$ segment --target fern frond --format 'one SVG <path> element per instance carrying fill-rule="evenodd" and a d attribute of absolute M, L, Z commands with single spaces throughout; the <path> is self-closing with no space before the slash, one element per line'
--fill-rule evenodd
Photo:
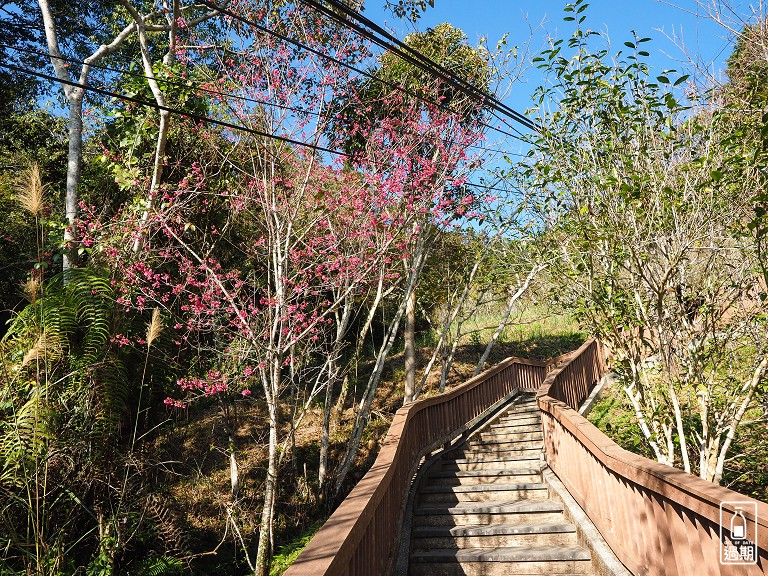
<path fill-rule="evenodd" d="M 178 559 L 167 556 L 161 556 L 156 558 L 149 558 L 142 561 L 134 568 L 128 571 L 129 576 L 174 576 L 185 572 L 185 565 Z"/>
<path fill-rule="evenodd" d="M 3 422 L 3 426 L 0 430 L 0 461 L 4 464 L 3 468 L 15 468 L 38 455 L 42 454 L 50 435 L 47 425 L 48 417 L 43 388 L 39 386 L 31 387 L 30 397 L 10 418 Z"/>
<path fill-rule="evenodd" d="M 107 359 L 90 368 L 86 382 L 86 386 L 91 392 L 94 419 L 93 432 L 95 437 L 106 443 L 116 440 L 119 432 L 121 423 L 126 412 L 130 396 L 130 384 L 125 366 L 119 359 L 110 355 Z"/>

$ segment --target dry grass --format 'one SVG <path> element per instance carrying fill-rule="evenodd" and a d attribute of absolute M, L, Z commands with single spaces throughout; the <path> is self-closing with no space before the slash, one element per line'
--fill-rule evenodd
<path fill-rule="evenodd" d="M 44 198 L 45 187 L 42 182 L 39 166 L 33 163 L 28 169 L 23 172 L 19 180 L 16 191 L 16 198 L 21 208 L 27 211 L 34 216 L 39 216 L 45 207 Z"/>
<path fill-rule="evenodd" d="M 52 336 L 47 332 L 43 332 L 38 338 L 33 346 L 26 353 L 22 361 L 22 368 L 35 361 L 52 361 L 60 358 L 63 352 L 62 346 L 60 341 Z"/>
<path fill-rule="evenodd" d="M 160 334 L 163 328 L 160 312 L 158 308 L 154 308 L 151 320 L 147 325 L 146 338 L 147 348 L 149 349 L 154 341 Z"/>

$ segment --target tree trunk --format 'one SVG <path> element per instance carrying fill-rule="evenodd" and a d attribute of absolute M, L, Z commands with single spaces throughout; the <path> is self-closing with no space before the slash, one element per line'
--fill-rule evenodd
<path fill-rule="evenodd" d="M 394 343 L 396 334 L 405 308 L 405 302 L 403 302 L 391 324 L 386 337 L 378 353 L 374 370 L 369 378 L 364 395 L 360 402 L 352 432 L 348 441 L 344 456 L 340 465 L 334 488 L 334 494 L 338 495 L 357 453 L 363 432 L 367 423 L 373 399 L 382 375 L 384 364 Z"/>
<path fill-rule="evenodd" d="M 405 314 L 406 318 L 404 334 L 405 395 L 404 396 L 404 405 L 413 402 L 415 394 L 416 361 L 415 338 L 415 315 L 416 297 L 415 290 L 412 290 L 407 298 Z"/>
<path fill-rule="evenodd" d="M 365 340 L 373 322 L 377 310 L 384 297 L 390 293 L 391 289 L 383 291 L 384 281 L 384 272 L 382 268 L 379 277 L 376 294 L 370 308 L 365 322 L 358 335 L 355 348 L 354 359 L 356 363 L 361 355 Z M 336 417 L 339 418 L 344 409 L 349 388 L 349 377 L 345 376 L 340 393 L 335 408 Z"/>
<path fill-rule="evenodd" d="M 138 252 L 142 248 L 145 231 L 145 225 L 153 206 L 155 197 L 161 182 L 165 160 L 165 153 L 170 122 L 170 111 L 159 109 L 159 129 L 157 138 L 152 177 L 150 188 L 145 209 L 142 215 L 139 232 L 134 244 L 134 252 Z M 128 0 L 121 1 L 131 15 L 136 24 L 145 77 L 155 100 L 158 106 L 163 107 L 167 106 L 164 94 L 156 79 L 150 53 L 146 32 L 145 19 L 131 4 Z M 165 66 L 169 66 L 173 63 L 175 56 L 176 34 L 176 23 L 174 18 L 169 23 L 169 48 L 162 61 Z M 178 18 L 178 2 L 174 2 L 174 15 Z"/>
<path fill-rule="evenodd" d="M 150 213 L 154 205 L 164 168 L 167 137 L 170 125 L 170 112 L 162 109 L 159 113 L 159 130 L 157 140 L 153 172 L 152 180 L 146 206 L 141 218 L 139 234 L 134 243 L 134 252 L 140 251 L 143 245 L 144 239 L 146 233 L 145 228 Z M 159 104 L 164 105 L 164 101 L 157 100 Z"/>
<path fill-rule="evenodd" d="M 462 334 L 462 329 L 465 319 L 466 318 L 461 318 L 457 324 L 456 329 L 456 335 L 451 344 L 450 348 L 446 351 L 444 351 L 441 361 L 441 377 L 439 390 L 442 394 L 445 390 L 448 378 Z"/>
<path fill-rule="evenodd" d="M 673 406 L 673 410 L 680 448 L 683 461 L 684 469 L 687 473 L 691 473 L 691 469 L 687 443 L 682 418 L 682 414 L 677 394 L 673 386 L 669 385 L 669 392 Z"/>
<path fill-rule="evenodd" d="M 332 388 L 330 377 L 326 388 L 323 415 L 323 422 L 321 435 L 320 454 L 320 458 L 318 470 L 318 487 L 321 494 L 325 486 L 328 470 L 329 439 L 330 435 L 331 410 Z"/>
<path fill-rule="evenodd" d="M 348 331 L 354 306 L 354 299 L 350 293 L 343 298 L 344 303 L 340 314 L 336 311 L 336 334 L 331 351 L 326 362 L 328 377 L 326 385 L 320 453 L 320 459 L 318 471 L 318 484 L 321 491 L 324 487 L 328 474 L 329 440 L 331 428 L 332 399 L 333 391 L 340 375 L 339 360 L 345 345 L 344 341 Z M 346 283 L 345 290 L 350 286 Z"/>
<path fill-rule="evenodd" d="M 367 423 L 372 402 L 383 372 L 385 362 L 394 343 L 397 332 L 411 292 L 415 290 L 417 281 L 426 260 L 425 239 L 420 235 L 414 254 L 412 270 L 405 288 L 405 294 L 391 323 L 384 341 L 378 353 L 373 371 L 369 378 L 363 398 L 361 399 L 357 415 L 335 483 L 334 494 L 338 495 L 357 453 L 364 429 Z"/>
<path fill-rule="evenodd" d="M 37 0 L 40 9 L 51 63 L 61 84 L 64 93 L 69 103 L 69 137 L 65 209 L 67 224 L 64 233 L 65 250 L 63 256 L 64 281 L 67 281 L 67 271 L 77 263 L 78 251 L 74 226 L 78 215 L 78 190 L 81 172 L 82 148 L 84 86 L 87 85 L 91 67 L 106 55 L 116 51 L 134 30 L 134 24 L 128 25 L 108 44 L 103 44 L 92 54 L 84 59 L 78 82 L 79 86 L 73 86 L 68 65 L 61 55 L 54 18 L 47 0 Z"/>
<path fill-rule="evenodd" d="M 740 405 L 731 422 L 719 453 L 715 469 L 715 473 L 712 479 L 714 483 L 719 484 L 722 480 L 723 469 L 727 453 L 735 437 L 737 428 L 741 423 L 759 385 L 768 369 L 768 356 L 765 356 L 755 370 L 751 379 L 747 384 L 747 393 Z"/>
<path fill-rule="evenodd" d="M 271 537 L 277 481 L 277 463 L 278 425 L 277 408 L 275 404 L 275 395 L 270 402 L 268 399 L 269 417 L 269 451 L 267 475 L 264 486 L 264 496 L 255 566 L 255 576 L 268 576 L 271 557 Z"/>
<path fill-rule="evenodd" d="M 507 308 L 504 316 L 494 332 L 491 338 L 479 360 L 473 373 L 473 377 L 477 375 L 482 371 L 483 367 L 489 356 L 495 344 L 506 326 L 515 304 L 520 297 L 526 292 L 535 276 L 544 266 L 535 266 L 528 274 L 524 281 L 510 297 L 507 304 Z"/>
<path fill-rule="evenodd" d="M 67 223 L 64 233 L 65 248 L 63 254 L 63 268 L 65 282 L 67 278 L 67 273 L 69 269 L 77 265 L 78 255 L 78 249 L 76 241 L 75 226 L 78 215 L 78 190 L 81 174 L 83 123 L 82 117 L 84 94 L 83 89 L 74 89 L 69 92 L 69 136 L 65 208 Z"/>
<path fill-rule="evenodd" d="M 634 381 L 627 385 L 623 388 L 632 406 L 639 426 L 646 440 L 649 444 L 658 462 L 665 463 L 665 458 L 655 437 L 649 426 L 644 414 L 641 406 L 642 396 L 637 390 L 640 386 L 638 383 L 638 375 L 636 367 L 632 362 L 631 367 Z"/>

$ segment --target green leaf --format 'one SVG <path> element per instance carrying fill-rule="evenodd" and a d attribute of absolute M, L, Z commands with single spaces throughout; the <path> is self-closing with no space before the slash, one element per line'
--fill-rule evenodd
<path fill-rule="evenodd" d="M 657 79 L 658 81 L 663 84 L 669 84 L 670 82 L 669 78 L 667 76 L 661 75 L 657 77 Z"/>
<path fill-rule="evenodd" d="M 674 86 L 677 86 L 681 84 L 687 80 L 690 76 L 691 75 L 682 75 L 681 77 L 677 79 L 674 83 Z"/>
<path fill-rule="evenodd" d="M 623 43 L 625 44 L 624 45 L 630 48 L 635 49 L 636 47 L 637 46 L 633 43 L 628 41 Z"/>

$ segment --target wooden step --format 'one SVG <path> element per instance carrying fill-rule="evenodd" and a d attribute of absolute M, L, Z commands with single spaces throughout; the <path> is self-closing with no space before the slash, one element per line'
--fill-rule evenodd
<path fill-rule="evenodd" d="M 505 456 L 511 458 L 518 457 L 526 457 L 532 455 L 537 455 L 541 453 L 543 447 L 543 443 L 533 443 L 528 447 L 514 448 L 510 448 L 503 444 L 498 445 L 476 446 L 465 446 L 461 449 L 453 453 L 458 458 L 472 458 L 491 455 L 496 455 Z"/>
<path fill-rule="evenodd" d="M 487 429 L 497 429 L 501 428 L 505 429 L 508 428 L 513 429 L 521 427 L 527 427 L 532 426 L 541 427 L 541 422 L 539 418 L 526 418 L 526 419 L 511 421 L 497 421 L 489 425 Z M 509 430 L 513 432 L 517 430 Z"/>
<path fill-rule="evenodd" d="M 575 525 L 565 523 L 530 523 L 522 524 L 512 523 L 506 524 L 455 526 L 421 526 L 414 529 L 411 534 L 412 539 L 412 550 L 428 550 L 438 548 L 491 548 L 521 546 L 533 547 L 544 546 L 576 546 L 578 542 Z"/>
<path fill-rule="evenodd" d="M 546 499 L 549 495 L 549 490 L 547 485 L 543 483 L 519 483 L 515 484 L 468 485 L 452 486 L 426 486 L 419 492 L 419 503 L 452 502 L 484 502 L 497 500 L 502 501 L 529 499 Z"/>
<path fill-rule="evenodd" d="M 544 546 L 538 547 L 515 546 L 515 547 L 452 549 L 441 549 L 414 551 L 411 555 L 410 576 L 497 576 L 513 574 L 519 575 L 572 574 L 586 574 L 591 572 L 591 557 L 587 550 L 579 546 L 557 547 Z"/>
<path fill-rule="evenodd" d="M 505 454 L 491 453 L 479 455 L 471 455 L 458 457 L 444 461 L 441 465 L 441 469 L 445 471 L 453 470 L 464 471 L 498 469 L 504 469 L 508 470 L 534 467 L 539 466 L 541 459 L 541 451 L 537 452 L 527 451 L 529 453 L 515 457 Z"/>
<path fill-rule="evenodd" d="M 502 438 L 491 437 L 483 439 L 473 439 L 467 444 L 471 447 L 482 447 L 505 446 L 511 449 L 518 449 L 544 445 L 543 444 L 543 436 L 539 434 L 525 438 L 513 440 L 510 440 Z"/>
<path fill-rule="evenodd" d="M 479 503 L 472 502 L 453 504 L 439 503 L 423 504 L 414 509 L 414 526 L 455 526 L 472 525 L 557 522 L 563 522 L 563 507 L 561 503 L 547 499 L 525 500 Z"/>
<path fill-rule="evenodd" d="M 536 401 L 529 396 L 511 407 L 499 418 L 463 444 L 455 447 L 433 466 L 423 479 L 416 498 L 412 522 L 409 576 L 494 576 L 511 575 L 528 576 L 593 574 L 590 552 L 578 545 L 577 528 L 566 520 L 562 503 L 549 499 L 549 485 L 543 481 L 542 468 L 543 435 L 540 414 Z"/>
<path fill-rule="evenodd" d="M 501 469 L 479 470 L 464 471 L 439 469 L 429 474 L 430 485 L 470 485 L 504 483 L 526 483 L 542 481 L 541 468 Z"/>
<path fill-rule="evenodd" d="M 535 431 L 519 432 L 507 433 L 499 431 L 500 432 L 485 432 L 475 437 L 476 440 L 493 442 L 500 441 L 514 442 L 524 440 L 537 440 L 543 443 L 543 436 L 540 430 Z"/>
<path fill-rule="evenodd" d="M 509 419 L 529 417 L 535 417 L 539 416 L 540 411 L 538 407 L 533 405 L 531 406 L 527 406 L 521 407 L 511 410 L 499 415 L 498 419 Z"/>
<path fill-rule="evenodd" d="M 534 424 L 527 424 L 523 426 L 516 424 L 492 424 L 479 433 L 483 434 L 487 432 L 503 432 L 507 433 L 518 432 L 541 432 L 541 422 L 537 422 Z"/>

